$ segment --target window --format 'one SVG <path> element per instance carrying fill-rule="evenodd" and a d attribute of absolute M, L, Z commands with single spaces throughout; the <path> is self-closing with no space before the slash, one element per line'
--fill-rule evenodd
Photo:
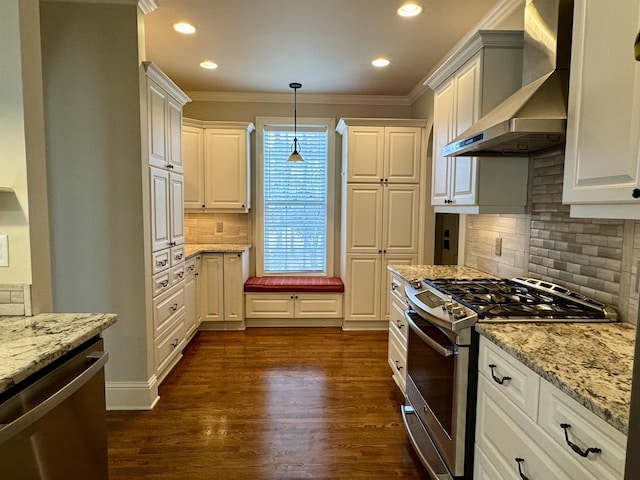
<path fill-rule="evenodd" d="M 333 121 L 320 123 L 299 118 L 297 134 L 300 149 L 304 162 L 288 162 L 294 138 L 293 126 L 284 123 L 262 122 L 258 118 L 259 140 L 258 170 L 259 194 L 258 234 L 261 240 L 261 252 L 258 256 L 263 275 L 292 274 L 327 275 L 331 273 L 332 256 L 330 247 L 333 243 L 331 226 L 333 203 L 329 194 L 332 190 L 331 181 L 334 175 L 332 158 L 333 144 Z"/>

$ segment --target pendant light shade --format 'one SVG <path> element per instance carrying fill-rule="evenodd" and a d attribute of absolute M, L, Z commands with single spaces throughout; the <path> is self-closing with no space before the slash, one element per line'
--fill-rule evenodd
<path fill-rule="evenodd" d="M 296 94 L 298 88 L 301 88 L 302 84 L 294 82 L 289 84 L 290 88 L 294 89 L 294 134 L 293 151 L 289 157 L 287 161 L 292 162 L 299 162 L 303 161 L 303 157 L 301 155 L 298 151 L 297 128 L 297 98 Z"/>

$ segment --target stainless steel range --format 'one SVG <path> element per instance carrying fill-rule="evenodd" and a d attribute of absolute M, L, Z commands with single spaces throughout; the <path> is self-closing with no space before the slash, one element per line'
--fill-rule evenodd
<path fill-rule="evenodd" d="M 407 360 L 407 404 L 402 407 L 403 418 L 410 438 L 423 463 L 435 480 L 472 479 L 477 373 L 477 360 L 478 336 L 473 327 L 478 322 L 605 322 L 618 320 L 614 309 L 597 301 L 557 285 L 530 278 L 499 279 L 495 278 L 465 279 L 426 279 L 405 289 L 409 309 L 404 313 L 409 325 Z"/>

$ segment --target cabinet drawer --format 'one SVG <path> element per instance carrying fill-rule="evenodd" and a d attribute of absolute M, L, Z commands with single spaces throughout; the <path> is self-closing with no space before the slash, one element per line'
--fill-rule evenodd
<path fill-rule="evenodd" d="M 185 276 L 185 267 L 184 263 L 181 264 L 177 266 L 176 266 L 171 269 L 171 278 L 172 284 L 176 284 L 183 280 Z"/>
<path fill-rule="evenodd" d="M 396 299 L 400 304 L 404 305 L 406 298 L 405 291 L 404 286 L 405 288 L 405 282 L 401 278 L 394 274 L 392 274 L 391 277 L 390 293 L 392 299 Z"/>
<path fill-rule="evenodd" d="M 171 249 L 171 265 L 174 266 L 184 261 L 184 247 L 183 245 L 179 245 L 172 248 Z"/>
<path fill-rule="evenodd" d="M 171 285 L 171 271 L 167 269 L 167 271 L 157 274 L 153 276 L 153 296 L 155 297 L 165 291 L 169 289 Z"/>
<path fill-rule="evenodd" d="M 181 352 L 185 342 L 185 329 L 184 316 L 182 316 L 168 332 L 156 341 L 155 346 L 155 358 L 156 372 L 158 376 L 163 372 L 175 357 L 177 355 Z"/>
<path fill-rule="evenodd" d="M 408 340 L 408 327 L 406 319 L 404 315 L 404 309 L 400 306 L 396 300 L 393 300 L 390 305 L 389 330 L 395 332 L 401 343 L 406 348 Z"/>
<path fill-rule="evenodd" d="M 394 379 L 404 394 L 406 390 L 406 368 L 407 352 L 401 341 L 392 330 L 389 330 L 388 347 L 388 362 L 393 372 Z"/>
<path fill-rule="evenodd" d="M 272 318 L 276 319 L 285 318 L 294 318 L 294 302 L 290 294 L 245 294 L 245 318 Z"/>
<path fill-rule="evenodd" d="M 155 274 L 160 272 L 166 269 L 170 266 L 170 249 L 165 249 L 153 253 L 152 260 L 153 264 L 152 269 L 152 273 Z"/>
<path fill-rule="evenodd" d="M 474 467 L 473 480 L 504 480 L 496 471 L 494 466 L 491 463 L 480 447 L 476 443 L 475 447 L 474 458 Z"/>
<path fill-rule="evenodd" d="M 185 308 L 184 287 L 180 284 L 165 292 L 153 300 L 153 307 L 154 329 L 156 338 L 165 330 L 169 327 L 172 322 L 177 316 L 182 314 Z"/>
<path fill-rule="evenodd" d="M 622 479 L 625 465 L 626 436 L 569 397 L 545 380 L 541 380 L 540 391 L 540 410 L 538 423 L 558 444 L 560 448 L 565 450 L 587 469 L 595 474 L 599 480 Z M 585 452 L 589 448 L 601 448 L 601 453 L 589 453 L 586 458 L 573 451 L 567 443 L 565 436 L 565 429 L 560 425 L 571 425 L 567 429 L 567 438 Z"/>
<path fill-rule="evenodd" d="M 478 405 L 476 429 L 476 442 L 500 476 L 510 479 L 519 477 L 519 464 L 515 459 L 522 459 L 520 466 L 523 475 L 532 480 L 597 480 L 593 476 L 565 453 L 520 409 L 513 404 L 490 380 L 480 375 L 478 382 Z"/>
<path fill-rule="evenodd" d="M 194 275 L 196 272 L 196 257 L 192 257 L 185 261 L 184 265 L 185 275 L 187 277 Z"/>
<path fill-rule="evenodd" d="M 530 369 L 522 364 L 513 357 L 483 337 L 481 337 L 478 367 L 480 374 L 492 383 L 531 418 L 534 422 L 537 418 L 539 391 L 539 383 L 540 377 Z"/>
<path fill-rule="evenodd" d="M 317 294 L 307 294 L 292 294 L 295 298 L 294 311 L 295 318 L 342 318 L 343 313 L 342 302 L 342 294 L 329 294 L 325 293 Z"/>

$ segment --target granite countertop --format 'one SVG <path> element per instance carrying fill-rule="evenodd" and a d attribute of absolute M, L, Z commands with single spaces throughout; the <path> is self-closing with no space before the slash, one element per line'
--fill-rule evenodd
<path fill-rule="evenodd" d="M 48 365 L 76 347 L 95 336 L 117 321 L 117 315 L 111 314 L 46 313 L 33 316 L 0 316 L 0 394 L 12 386 Z"/>
<path fill-rule="evenodd" d="M 476 330 L 581 404 L 624 434 L 628 434 L 629 409 L 635 338 L 635 326 L 625 323 L 616 322 L 612 323 L 501 323 L 476 323 Z"/>
<path fill-rule="evenodd" d="M 389 265 L 387 269 L 401 276 L 406 281 L 410 283 L 416 281 L 426 278 L 454 278 L 458 279 L 475 278 L 496 278 L 495 276 L 469 267 L 457 265 Z"/>
<path fill-rule="evenodd" d="M 184 251 L 185 259 L 201 253 L 243 253 L 251 248 L 251 244 L 184 244 Z"/>

